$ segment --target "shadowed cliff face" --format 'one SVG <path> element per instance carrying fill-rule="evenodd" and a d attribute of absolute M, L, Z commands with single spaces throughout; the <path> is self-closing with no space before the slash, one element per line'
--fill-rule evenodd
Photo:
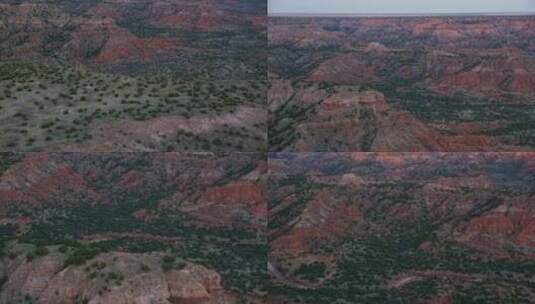
<path fill-rule="evenodd" d="M 534 293 L 530 286 L 530 274 L 535 268 L 534 208 L 535 154 L 529 153 L 272 153 L 269 162 L 268 226 L 269 230 L 269 271 L 274 284 L 271 303 L 374 303 L 397 302 L 424 303 L 459 303 L 477 298 L 484 302 L 530 303 Z"/>
<path fill-rule="evenodd" d="M 0 154 L 0 253 L 0 304 L 24 298 L 43 303 L 129 303 L 234 303 L 241 301 L 261 302 L 265 287 L 266 258 L 267 252 L 264 234 L 266 213 L 264 181 L 265 161 L 260 154 L 233 155 L 202 153 L 183 154 L 167 153 L 102 154 L 30 153 L 30 154 Z"/>
<path fill-rule="evenodd" d="M 269 70 L 271 87 L 268 94 L 271 112 L 270 123 L 270 150 L 276 151 L 522 151 L 531 149 L 535 145 L 533 133 L 535 86 L 535 74 L 533 58 L 535 47 L 533 43 L 535 17 L 422 17 L 400 18 L 269 18 Z M 381 97 L 371 100 L 370 93 Z"/>

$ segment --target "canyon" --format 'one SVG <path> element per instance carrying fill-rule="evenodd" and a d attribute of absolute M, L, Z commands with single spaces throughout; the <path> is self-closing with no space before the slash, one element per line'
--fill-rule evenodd
<path fill-rule="evenodd" d="M 535 303 L 535 152 L 535 16 L 522 16 L 268 17 L 266 0 L 1 0 L 0 5 L 0 289 L 0 304 L 296 304 L 413 303 L 417 304 L 490 303 Z"/>
<path fill-rule="evenodd" d="M 316 153 L 282 153 L 272 153 L 269 162 L 268 210 L 269 273 L 273 287 L 267 303 L 532 303 L 531 274 L 535 268 L 534 205 L 535 157 L 533 153 Z"/>
<path fill-rule="evenodd" d="M 265 235 L 266 211 L 264 183 L 266 163 L 260 154 L 238 155 L 234 154 L 188 153 L 31 153 L 25 154 L 5 153 L 0 155 L 2 167 L 0 174 L 0 303 L 98 303 L 160 303 L 164 304 L 189 303 L 203 304 L 262 303 L 266 292 L 266 244 Z"/>
<path fill-rule="evenodd" d="M 170 151 L 259 152 L 267 149 L 266 71 L 267 67 L 267 22 L 265 1 L 224 0 L 180 1 L 161 0 L 123 1 L 62 1 L 12 0 L 0 2 L 0 131 L 5 135 L 0 138 L 0 151 L 133 152 Z"/>
<path fill-rule="evenodd" d="M 533 58 L 535 45 L 531 42 L 535 37 L 533 16 L 475 16 L 423 17 L 358 17 L 353 18 L 289 17 L 270 17 L 268 23 L 268 68 L 270 87 L 268 92 L 270 151 L 307 152 L 350 152 L 354 151 L 401 152 L 450 151 L 454 152 L 501 151 L 530 151 L 534 145 L 534 123 L 535 74 Z M 377 98 L 369 99 L 370 93 Z"/>

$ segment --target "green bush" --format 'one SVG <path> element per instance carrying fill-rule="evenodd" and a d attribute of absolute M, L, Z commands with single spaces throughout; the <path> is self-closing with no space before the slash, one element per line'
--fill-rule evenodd
<path fill-rule="evenodd" d="M 316 281 L 321 278 L 325 277 L 326 266 L 324 263 L 320 262 L 314 262 L 310 264 L 304 264 L 300 265 L 294 272 L 294 276 L 295 275 L 300 278 L 309 281 Z"/>
<path fill-rule="evenodd" d="M 34 252 L 35 255 L 38 256 L 44 256 L 49 254 L 49 251 L 47 247 L 43 246 L 39 246 L 39 248 L 38 246 Z"/>
<path fill-rule="evenodd" d="M 90 248 L 85 246 L 81 246 L 83 247 L 77 248 L 73 251 L 72 251 L 65 262 L 65 266 L 71 265 L 81 265 L 85 263 L 86 261 L 91 259 L 95 257 L 99 252 L 99 250 L 95 248 Z"/>

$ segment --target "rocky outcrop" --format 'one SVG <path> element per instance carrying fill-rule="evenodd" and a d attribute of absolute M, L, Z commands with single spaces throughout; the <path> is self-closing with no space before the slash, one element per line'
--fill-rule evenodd
<path fill-rule="evenodd" d="M 218 304 L 233 303 L 232 296 L 225 293 L 221 285 L 219 274 L 202 266 L 188 263 L 181 269 L 162 270 L 161 265 L 163 254 L 134 254 L 117 252 L 102 254 L 83 265 L 78 266 L 72 265 L 67 267 L 63 267 L 64 257 L 54 250 L 53 254 L 37 258 L 30 262 L 24 261 L 24 257 L 12 262 L 8 262 L 8 280 L 0 296 L 0 303 L 8 303 L 10 299 L 16 299 L 22 296 L 31 298 L 43 304 L 68 304 L 84 300 L 88 303 L 103 304 L 131 303 L 142 304 L 156 303 L 163 304 L 185 303 L 200 304 Z"/>
<path fill-rule="evenodd" d="M 197 135 L 208 136 L 212 133 L 223 128 L 250 128 L 253 124 L 266 122 L 266 110 L 256 106 L 244 105 L 225 113 L 200 115 L 193 117 L 185 117 L 181 115 L 169 115 L 141 121 L 122 119 L 96 123 L 91 126 L 92 139 L 80 144 L 63 144 L 47 147 L 51 151 L 78 151 L 87 150 L 99 152 L 114 151 L 139 151 L 152 152 L 164 150 L 169 138 L 176 136 L 177 130 L 188 132 Z M 252 134 L 262 137 L 267 136 L 260 130 L 251 130 Z M 252 151 L 254 148 L 243 147 Z"/>

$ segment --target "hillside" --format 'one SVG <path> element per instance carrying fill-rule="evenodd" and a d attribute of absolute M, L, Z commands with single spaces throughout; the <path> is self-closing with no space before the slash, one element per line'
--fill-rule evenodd
<path fill-rule="evenodd" d="M 23 59 L 37 60 L 42 63 L 67 63 L 71 65 L 81 65 L 104 71 L 121 72 L 160 72 L 165 69 L 180 77 L 222 77 L 240 79 L 263 77 L 261 65 L 266 63 L 261 56 L 265 55 L 266 33 L 265 1 L 224 0 L 178 1 L 163 0 L 153 1 L 103 1 L 99 0 L 83 1 L 52 1 L 24 0 L 20 1 L 3 1 L 0 5 L 1 27 L 0 46 L 2 50 L 0 60 Z"/>
<path fill-rule="evenodd" d="M 0 303 L 35 303 L 46 304 L 99 303 L 196 303 L 200 304 L 262 303 L 266 284 L 265 198 L 262 177 L 267 165 L 260 154 L 233 155 L 157 153 L 111 154 L 50 153 L 4 154 L 0 155 Z"/>
<path fill-rule="evenodd" d="M 268 223 L 269 249 L 268 268 L 272 283 L 269 303 L 533 303 L 532 273 L 535 269 L 534 207 L 535 155 L 531 153 L 272 153 L 269 162 Z"/>
<path fill-rule="evenodd" d="M 224 0 L 180 1 L 159 0 L 125 1 L 49 1 L 25 0 L 0 2 L 0 130 L 4 135 L 0 140 L 0 151 L 126 151 L 262 151 L 266 149 L 266 51 L 267 30 L 265 1 Z"/>
<path fill-rule="evenodd" d="M 535 16 L 499 17 L 485 16 L 479 17 L 340 18 L 269 18 L 269 88 L 268 97 L 270 110 L 269 127 L 269 151 L 321 151 L 330 152 L 375 151 L 379 152 L 446 151 L 528 151 L 535 146 L 534 119 L 535 78 L 534 61 Z"/>

